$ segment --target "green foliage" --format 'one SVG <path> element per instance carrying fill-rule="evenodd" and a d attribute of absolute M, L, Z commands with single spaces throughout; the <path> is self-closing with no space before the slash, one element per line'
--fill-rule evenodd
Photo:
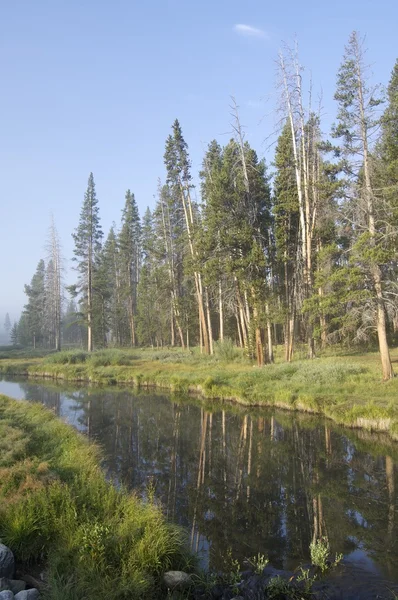
<path fill-rule="evenodd" d="M 224 340 L 215 342 L 214 346 L 215 356 L 222 361 L 228 362 L 232 362 L 238 359 L 242 358 L 242 353 L 235 345 L 230 338 L 224 338 Z"/>
<path fill-rule="evenodd" d="M 130 352 L 118 349 L 106 349 L 108 350 L 103 350 L 92 353 L 89 358 L 89 364 L 95 367 L 102 366 L 116 366 L 131 365 L 134 358 Z"/>
<path fill-rule="evenodd" d="M 51 364 L 80 364 L 85 363 L 88 357 L 88 353 L 84 351 L 73 350 L 71 351 L 63 351 L 46 356 L 45 362 Z"/>
<path fill-rule="evenodd" d="M 2 396 L 0 400 L 0 422 L 2 437 L 2 456 L 0 488 L 0 538 L 14 550 L 17 560 L 27 563 L 47 561 L 48 589 L 45 596 L 49 600 L 86 598 L 88 600 L 100 598 L 140 598 L 156 593 L 158 574 L 170 568 L 186 567 L 183 532 L 178 528 L 167 524 L 159 508 L 152 502 L 143 503 L 135 497 L 117 490 L 107 482 L 98 465 L 99 450 L 42 407 L 13 401 Z"/>
<path fill-rule="evenodd" d="M 336 567 L 339 565 L 343 558 L 343 554 L 336 554 L 334 560 L 332 560 L 330 546 L 329 541 L 327 537 L 322 537 L 313 542 L 310 545 L 310 550 L 311 560 L 312 564 L 320 569 L 323 575 L 328 569 Z"/>
<path fill-rule="evenodd" d="M 323 573 L 329 568 L 330 550 L 329 540 L 325 537 L 318 539 L 310 544 L 310 550 L 311 560 L 312 564 L 320 569 Z"/>
<path fill-rule="evenodd" d="M 258 553 L 257 555 L 247 559 L 248 562 L 256 574 L 261 575 L 268 564 L 269 562 L 268 558 L 266 558 L 264 554 Z"/>
<path fill-rule="evenodd" d="M 273 600 L 284 600 L 288 599 L 293 600 L 303 600 L 306 598 L 311 598 L 312 592 L 306 593 L 301 589 L 296 587 L 296 586 L 285 579 L 278 575 L 270 579 L 265 589 L 266 593 L 266 597 Z"/>

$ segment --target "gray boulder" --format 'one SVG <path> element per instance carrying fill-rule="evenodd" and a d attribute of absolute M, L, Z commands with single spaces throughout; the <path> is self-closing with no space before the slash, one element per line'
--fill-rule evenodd
<path fill-rule="evenodd" d="M 14 600 L 14 595 L 12 591 L 8 590 L 4 590 L 0 592 L 0 600 Z"/>
<path fill-rule="evenodd" d="M 11 550 L 6 546 L 0 543 L 0 577 L 12 578 L 14 574 L 15 567 L 15 563 L 13 554 Z"/>
<path fill-rule="evenodd" d="M 163 581 L 166 587 L 171 590 L 180 590 L 190 586 L 192 582 L 191 576 L 183 571 L 166 571 L 163 576 Z"/>
<path fill-rule="evenodd" d="M 38 600 L 39 598 L 39 592 L 36 588 L 32 588 L 27 590 L 19 592 L 19 593 L 14 596 L 15 600 Z"/>

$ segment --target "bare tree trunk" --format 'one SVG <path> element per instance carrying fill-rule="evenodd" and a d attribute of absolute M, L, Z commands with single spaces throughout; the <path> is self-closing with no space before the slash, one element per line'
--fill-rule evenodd
<path fill-rule="evenodd" d="M 210 311 L 209 302 L 208 288 L 206 286 L 205 291 L 206 312 L 207 318 L 207 322 L 209 337 L 209 347 L 210 353 L 212 356 L 214 352 L 213 345 L 213 337 L 211 319 Z"/>
<path fill-rule="evenodd" d="M 222 291 L 222 287 L 221 278 L 219 281 L 219 340 L 223 342 L 224 336 L 224 321 L 223 306 Z"/>
<path fill-rule="evenodd" d="M 236 295 L 238 310 L 240 324 L 243 342 L 243 347 L 247 350 L 249 349 L 248 338 L 248 331 L 243 304 L 239 288 L 238 281 L 236 276 L 234 276 Z"/>
<path fill-rule="evenodd" d="M 272 336 L 272 327 L 271 322 L 269 318 L 269 307 L 268 302 L 265 307 L 267 318 L 267 327 L 268 349 L 268 359 L 269 363 L 274 363 L 273 343 Z"/>
<path fill-rule="evenodd" d="M 193 234 L 194 222 L 192 204 L 189 189 L 184 190 L 184 187 L 180 181 L 180 187 L 181 199 L 185 217 L 189 245 L 192 258 L 196 261 L 197 255 L 193 240 Z M 199 321 L 201 325 L 204 347 L 204 351 L 206 354 L 210 354 L 210 345 L 209 334 L 204 310 L 203 289 L 202 285 L 201 274 L 195 269 L 194 276 L 196 293 L 199 311 Z"/>
<path fill-rule="evenodd" d="M 170 323 L 171 329 L 171 346 L 174 347 L 175 345 L 175 338 L 174 319 L 174 313 L 172 303 L 171 305 Z"/>
<path fill-rule="evenodd" d="M 87 346 L 88 352 L 92 352 L 93 350 L 92 320 L 92 267 L 91 260 L 92 262 L 91 253 L 89 249 L 88 268 L 88 273 L 87 296 L 87 329 L 88 339 Z"/>
<path fill-rule="evenodd" d="M 235 316 L 237 325 L 238 336 L 239 340 L 239 346 L 242 348 L 244 348 L 244 343 L 242 335 L 241 327 L 240 322 L 238 311 L 238 308 L 236 308 L 235 313 L 234 312 Z"/>

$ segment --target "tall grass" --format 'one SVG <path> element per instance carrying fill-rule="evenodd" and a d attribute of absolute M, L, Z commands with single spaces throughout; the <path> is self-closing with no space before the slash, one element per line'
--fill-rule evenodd
<path fill-rule="evenodd" d="M 186 555 L 183 531 L 166 522 L 159 507 L 151 501 L 144 503 L 135 496 L 116 489 L 106 481 L 98 465 L 100 456 L 97 448 L 41 406 L 18 402 L 0 395 L 0 540 L 12 548 L 18 561 L 27 564 L 44 562 L 47 585 L 44 596 L 49 600 L 94 600 L 161 597 L 158 581 L 161 573 L 170 568 L 185 568 Z"/>

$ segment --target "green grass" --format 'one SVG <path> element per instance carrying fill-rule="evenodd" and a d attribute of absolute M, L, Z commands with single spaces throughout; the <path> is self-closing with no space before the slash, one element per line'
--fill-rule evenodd
<path fill-rule="evenodd" d="M 387 382 L 381 381 L 378 353 L 365 354 L 336 352 L 311 361 L 301 359 L 288 363 L 282 362 L 282 348 L 277 348 L 277 363 L 259 368 L 250 363 L 240 351 L 227 341 L 217 346 L 215 356 L 202 356 L 196 348 L 189 351 L 178 349 L 115 349 L 103 350 L 90 354 L 79 351 L 67 351 L 49 355 L 41 359 L 0 360 L 0 374 L 27 374 L 38 377 L 46 377 L 68 381 L 84 381 L 103 385 L 121 383 L 143 388 L 152 387 L 185 393 L 192 392 L 201 394 L 204 398 L 219 401 L 235 401 L 247 406 L 277 406 L 281 408 L 323 414 L 338 423 L 354 427 L 388 432 L 394 439 L 398 439 L 398 378 Z M 394 350 L 392 354 L 393 360 L 398 361 L 398 351 Z"/>
<path fill-rule="evenodd" d="M 0 540 L 12 548 L 18 561 L 26 565 L 38 564 L 45 571 L 47 584 L 44 595 L 47 600 L 154 598 L 162 597 L 159 585 L 160 575 L 169 568 L 184 568 L 188 559 L 182 530 L 166 522 L 160 508 L 152 501 L 144 503 L 135 496 L 116 489 L 107 482 L 99 466 L 100 456 L 99 449 L 40 405 L 31 405 L 0 396 Z"/>

